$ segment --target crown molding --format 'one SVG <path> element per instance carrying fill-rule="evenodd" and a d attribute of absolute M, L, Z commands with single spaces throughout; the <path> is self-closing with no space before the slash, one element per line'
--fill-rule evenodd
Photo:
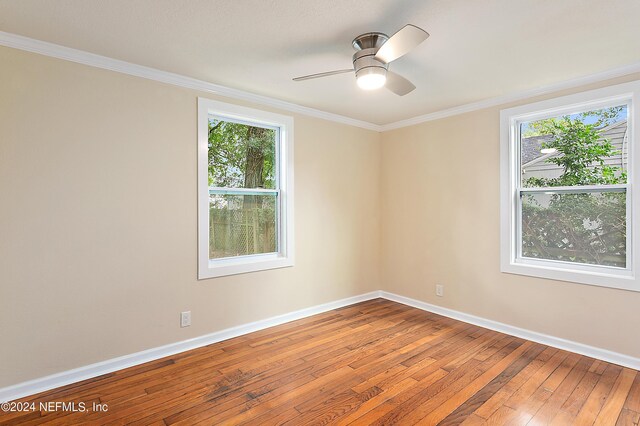
<path fill-rule="evenodd" d="M 127 62 L 27 37 L 0 31 L 0 46 L 4 46 L 99 68 L 185 88 L 213 94 L 265 106 L 335 122 L 378 132 L 382 131 L 381 126 L 364 121 L 307 107 L 277 99 L 240 90 L 169 72 Z"/>
<path fill-rule="evenodd" d="M 599 82 L 640 72 L 640 62 L 602 72 L 567 80 L 554 84 L 465 104 L 446 109 L 383 125 L 376 124 L 284 101 L 277 99 L 240 90 L 169 72 L 127 62 L 15 34 L 0 31 L 0 45 L 116 72 L 139 77 L 163 83 L 204 92 L 309 116 L 378 132 L 384 132 L 496 106 L 551 93 Z"/>
<path fill-rule="evenodd" d="M 407 127 L 426 122 L 488 108 L 538 96 L 554 93 L 559 91 L 578 87 L 640 72 L 640 62 L 632 64 L 598 73 L 597 73 L 568 80 L 558 83 L 502 96 L 490 98 L 442 110 L 380 126 L 382 132 Z"/>

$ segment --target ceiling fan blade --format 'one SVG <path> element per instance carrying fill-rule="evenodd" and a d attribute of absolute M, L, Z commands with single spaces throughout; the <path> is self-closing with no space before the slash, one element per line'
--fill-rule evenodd
<path fill-rule="evenodd" d="M 385 85 L 387 89 L 400 96 L 404 96 L 412 91 L 417 87 L 410 82 L 410 81 L 396 73 L 387 70 L 387 77 Z"/>
<path fill-rule="evenodd" d="M 344 69 L 342 70 L 338 70 L 320 73 L 293 78 L 293 81 L 300 81 L 317 78 L 329 76 L 346 73 L 355 71 L 352 69 Z"/>
<path fill-rule="evenodd" d="M 407 24 L 387 40 L 377 52 L 375 58 L 385 63 L 388 63 L 397 59 L 412 50 L 429 37 L 428 33 L 420 28 L 411 24 Z"/>

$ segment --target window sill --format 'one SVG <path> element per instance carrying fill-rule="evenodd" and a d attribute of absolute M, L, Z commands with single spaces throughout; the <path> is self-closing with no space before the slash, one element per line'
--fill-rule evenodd
<path fill-rule="evenodd" d="M 586 267 L 582 269 L 583 265 L 575 265 L 575 267 L 562 263 L 562 266 L 555 267 L 553 264 L 545 262 L 527 261 L 516 261 L 504 262 L 501 266 L 501 272 L 555 280 L 611 288 L 640 292 L 640 288 L 637 284 L 634 276 L 632 272 L 628 270 L 617 270 L 612 267 L 610 272 L 604 268 L 598 271 L 593 268 Z"/>
<path fill-rule="evenodd" d="M 294 265 L 293 258 L 281 256 L 275 253 L 272 254 L 250 256 L 245 256 L 234 258 L 211 260 L 206 263 L 204 268 L 200 268 L 198 276 L 199 280 L 254 272 L 272 269 L 290 267 Z"/>

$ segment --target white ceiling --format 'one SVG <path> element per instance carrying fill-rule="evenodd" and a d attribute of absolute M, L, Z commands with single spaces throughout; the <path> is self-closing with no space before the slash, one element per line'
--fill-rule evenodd
<path fill-rule="evenodd" d="M 469 103 L 529 90 L 633 64 L 640 63 L 640 0 L 632 0 L 276 0 L 0 0 L 0 30 L 179 74 L 218 84 L 381 125 Z M 352 39 L 363 32 L 380 31 L 390 35 L 407 23 L 421 26 L 432 36 L 408 55 L 393 63 L 390 68 L 411 80 L 418 88 L 402 98 L 384 90 L 365 92 L 357 88 L 354 77 L 348 74 L 301 82 L 291 81 L 296 76 L 351 67 Z"/>

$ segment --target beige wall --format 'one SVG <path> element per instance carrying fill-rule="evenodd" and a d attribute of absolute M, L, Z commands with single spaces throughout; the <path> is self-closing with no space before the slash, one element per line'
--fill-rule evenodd
<path fill-rule="evenodd" d="M 0 48 L 0 309 L 0 387 L 224 329 L 233 326 L 379 289 L 379 203 L 380 137 L 378 133 L 302 116 L 295 116 L 295 207 L 296 261 L 295 267 L 207 280 L 197 281 L 196 96 L 214 96 L 7 48 Z M 179 311 L 192 310 L 193 326 L 180 329 Z"/>
<path fill-rule="evenodd" d="M 382 147 L 382 233 L 383 285 L 386 290 L 405 296 L 523 328 L 634 356 L 640 358 L 640 293 L 501 273 L 499 255 L 499 185 L 499 110 L 517 104 L 510 104 L 469 113 L 384 133 Z M 435 297 L 435 284 L 444 284 L 444 298 Z M 637 74 L 608 84 L 640 78 Z M 537 98 L 517 103 L 525 103 L 543 99 Z M 576 90 L 553 94 L 563 95 Z M 581 88 L 588 89 L 604 84 Z"/>

